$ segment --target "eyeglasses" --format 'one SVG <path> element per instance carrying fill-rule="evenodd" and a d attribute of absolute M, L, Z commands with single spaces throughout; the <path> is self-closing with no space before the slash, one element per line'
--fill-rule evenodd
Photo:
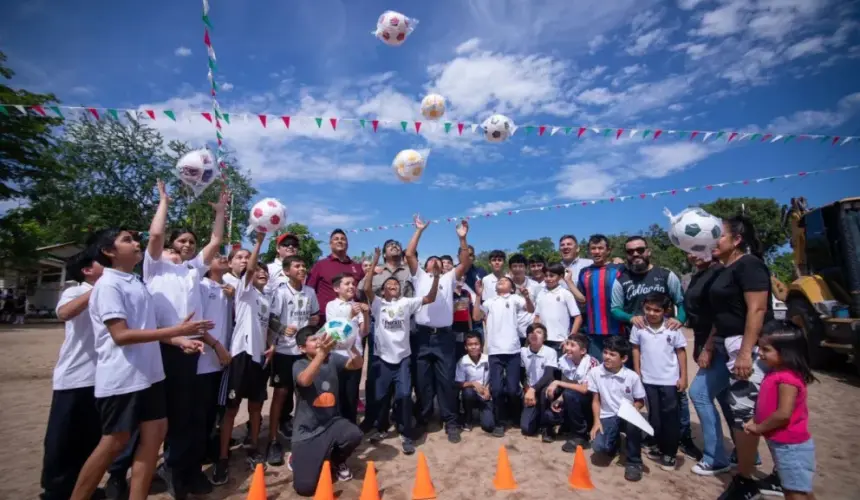
<path fill-rule="evenodd" d="M 293 243 L 288 243 L 281 245 L 281 246 L 288 248 L 298 249 L 298 245 Z"/>
<path fill-rule="evenodd" d="M 632 248 L 626 249 L 626 253 L 629 255 L 643 255 L 647 251 L 647 247 L 635 247 L 637 248 Z"/>

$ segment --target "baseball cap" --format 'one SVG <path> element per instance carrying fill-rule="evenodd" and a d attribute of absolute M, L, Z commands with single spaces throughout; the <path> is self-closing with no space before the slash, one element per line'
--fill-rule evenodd
<path fill-rule="evenodd" d="M 294 243 L 298 246 L 299 240 L 297 236 L 291 233 L 285 233 L 277 237 L 276 243 L 277 241 L 277 246 L 281 246 L 286 244 L 286 240 L 289 240 Z"/>

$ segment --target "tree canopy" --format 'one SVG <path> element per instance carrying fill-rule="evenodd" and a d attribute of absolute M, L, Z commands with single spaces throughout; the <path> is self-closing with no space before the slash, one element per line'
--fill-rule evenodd
<path fill-rule="evenodd" d="M 293 223 L 275 232 L 269 240 L 269 244 L 266 252 L 263 256 L 263 262 L 272 262 L 277 256 L 277 237 L 282 234 L 286 233 L 290 233 L 298 237 L 300 244 L 298 254 L 305 263 L 309 270 L 320 257 L 323 253 L 319 243 L 311 234 L 307 226 L 297 223 Z"/>

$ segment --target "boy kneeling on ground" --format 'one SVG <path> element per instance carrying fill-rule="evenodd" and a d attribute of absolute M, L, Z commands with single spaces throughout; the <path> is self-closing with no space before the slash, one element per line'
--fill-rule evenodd
<path fill-rule="evenodd" d="M 317 334 L 317 327 L 305 326 L 296 333 L 296 343 L 305 357 L 293 363 L 293 371 L 298 401 L 294 420 L 292 446 L 291 466 L 295 491 L 302 496 L 314 495 L 324 461 L 329 459 L 337 480 L 346 481 L 353 476 L 345 462 L 361 442 L 362 433 L 358 426 L 340 416 L 338 409 L 339 378 L 344 370 L 362 370 L 364 361 L 354 346 L 349 350 L 350 358 L 329 355 L 336 346 L 336 340 L 325 334 Z"/>

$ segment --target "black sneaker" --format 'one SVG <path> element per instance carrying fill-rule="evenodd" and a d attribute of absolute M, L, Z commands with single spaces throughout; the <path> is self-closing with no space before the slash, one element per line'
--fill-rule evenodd
<path fill-rule="evenodd" d="M 779 476 L 775 471 L 773 473 L 757 481 L 757 485 L 762 496 L 784 497 L 784 493 Z"/>
<path fill-rule="evenodd" d="M 501 438 L 505 436 L 505 428 L 502 426 L 495 426 L 492 431 L 492 436 Z"/>
<path fill-rule="evenodd" d="M 387 432 L 377 430 L 372 432 L 368 439 L 371 444 L 378 444 L 385 440 L 388 436 Z"/>
<path fill-rule="evenodd" d="M 264 456 L 256 449 L 251 449 L 247 451 L 246 462 L 251 470 L 255 470 L 257 465 L 260 464 L 266 467 L 266 461 Z"/>
<path fill-rule="evenodd" d="M 276 466 L 281 466 L 285 464 L 284 457 L 284 451 L 282 445 L 277 440 L 273 440 L 275 441 L 270 442 L 267 448 L 266 461 L 269 465 Z"/>
<path fill-rule="evenodd" d="M 293 429 L 292 420 L 287 420 L 289 421 L 284 422 L 279 425 L 279 432 L 283 438 L 287 440 L 291 440 L 292 436 Z"/>
<path fill-rule="evenodd" d="M 670 472 L 675 470 L 677 466 L 677 462 L 676 458 L 668 455 L 662 455 L 660 462 L 660 468 L 666 471 Z"/>
<path fill-rule="evenodd" d="M 726 465 L 725 466 L 719 465 L 711 465 L 700 461 L 693 466 L 691 470 L 694 474 L 702 476 L 713 476 L 725 473 L 730 472 L 732 466 Z"/>
<path fill-rule="evenodd" d="M 124 500 L 128 497 L 129 491 L 129 486 L 125 476 L 115 475 L 110 475 L 105 486 L 105 492 L 108 499 L 113 500 Z"/>
<path fill-rule="evenodd" d="M 406 455 L 411 455 L 415 453 L 416 449 L 413 440 L 407 437 L 402 437 L 401 444 L 403 453 Z"/>
<path fill-rule="evenodd" d="M 679 446 L 679 450 L 683 454 L 688 458 L 697 462 L 702 460 L 703 456 L 703 452 L 698 448 L 691 438 L 680 440 Z"/>
<path fill-rule="evenodd" d="M 628 464 L 625 468 L 624 478 L 628 481 L 633 482 L 637 482 L 642 479 L 643 471 L 643 466 L 640 464 Z"/>
<path fill-rule="evenodd" d="M 197 469 L 189 475 L 187 486 L 188 486 L 188 492 L 194 495 L 207 495 L 213 491 L 213 486 L 201 469 Z"/>
<path fill-rule="evenodd" d="M 102 488 L 97 488 L 93 493 L 90 498 L 90 500 L 107 500 L 106 491 Z"/>
<path fill-rule="evenodd" d="M 212 484 L 217 486 L 226 484 L 229 479 L 229 464 L 227 459 L 219 459 L 216 463 L 213 472 L 211 480 Z"/>
<path fill-rule="evenodd" d="M 544 428 L 541 433 L 541 439 L 543 443 L 553 443 L 555 440 L 555 434 L 552 428 Z"/>
<path fill-rule="evenodd" d="M 470 422 L 465 422 L 462 426 L 462 430 L 467 432 L 471 432 L 473 429 L 473 424 Z"/>
<path fill-rule="evenodd" d="M 656 446 L 645 448 L 644 456 L 650 460 L 657 462 L 661 462 L 663 455 Z"/>
<path fill-rule="evenodd" d="M 447 438 L 450 443 L 456 444 L 461 442 L 461 436 L 460 429 L 455 426 L 451 426 L 446 429 Z"/>
<path fill-rule="evenodd" d="M 724 492 L 718 497 L 718 500 L 753 500 L 759 497 L 760 491 L 755 480 L 749 478 L 745 478 L 739 475 L 735 475 L 731 482 Z"/>

